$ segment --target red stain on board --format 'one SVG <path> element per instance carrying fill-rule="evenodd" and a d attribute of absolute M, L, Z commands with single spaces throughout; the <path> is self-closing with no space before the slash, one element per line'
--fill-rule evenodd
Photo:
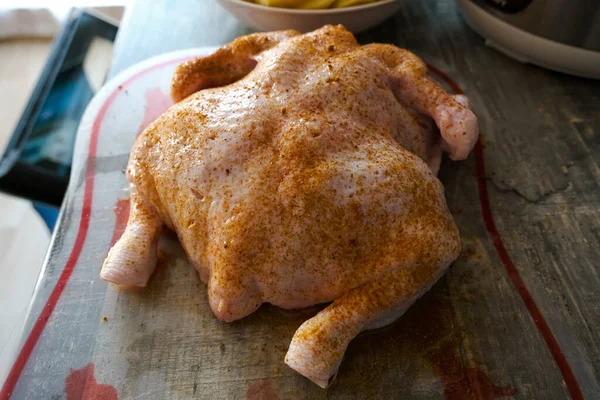
<path fill-rule="evenodd" d="M 114 207 L 114 211 L 116 219 L 115 225 L 111 242 L 111 247 L 119 240 L 123 233 L 126 227 L 128 221 L 130 210 L 130 202 L 129 198 L 125 199 L 118 199 Z"/>
<path fill-rule="evenodd" d="M 459 256 L 459 259 L 467 261 L 477 261 L 481 259 L 481 255 L 475 250 L 470 248 L 463 248 Z"/>
<path fill-rule="evenodd" d="M 454 324 L 449 298 L 440 292 L 439 284 L 433 291 L 427 294 L 408 310 L 406 314 L 393 324 L 376 331 L 377 340 L 392 338 L 395 343 L 402 343 L 401 351 L 404 357 L 421 359 L 432 370 L 442 383 L 444 394 L 447 400 L 492 400 L 503 397 L 512 396 L 517 393 L 515 389 L 509 386 L 496 386 L 489 377 L 486 372 L 478 368 L 466 366 L 461 355 L 461 342 L 460 333 Z"/>
<path fill-rule="evenodd" d="M 494 385 L 486 373 L 476 368 L 468 368 L 462 371 L 456 371 L 456 374 L 451 374 L 445 375 L 451 377 L 456 376 L 461 377 L 457 380 L 452 378 L 443 380 L 444 390 L 447 400 L 454 400 L 477 399 L 492 400 L 500 397 L 515 396 L 516 390 L 509 386 L 498 387 Z"/>
<path fill-rule="evenodd" d="M 75 370 L 71 369 L 69 374 L 65 380 L 65 392 L 67 400 L 117 400 L 118 398 L 116 389 L 112 386 L 104 384 L 98 384 L 94 376 L 94 363 L 89 363 L 89 364 L 80 369 Z"/>
<path fill-rule="evenodd" d="M 278 396 L 272 386 L 270 379 L 263 379 L 258 382 L 249 384 L 247 388 L 246 395 L 246 400 L 278 400 Z"/>
<path fill-rule="evenodd" d="M 143 119 L 138 130 L 137 135 L 141 134 L 147 126 L 153 122 L 173 104 L 173 103 L 170 97 L 162 92 L 159 88 L 150 88 L 145 93 L 145 101 L 146 101 Z"/>
<path fill-rule="evenodd" d="M 443 384 L 444 392 L 447 400 L 491 400 L 501 397 L 516 395 L 516 390 L 509 386 L 497 386 L 491 381 L 486 372 L 480 369 L 465 366 L 460 351 L 460 338 L 452 320 L 452 312 L 449 305 L 449 299 L 431 298 L 428 304 L 424 304 L 428 311 L 415 313 L 420 317 L 413 319 L 407 335 L 413 343 L 417 343 L 424 351 L 423 355 Z"/>

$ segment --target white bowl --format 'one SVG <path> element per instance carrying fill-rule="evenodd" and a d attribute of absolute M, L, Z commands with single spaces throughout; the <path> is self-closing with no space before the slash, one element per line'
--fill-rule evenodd
<path fill-rule="evenodd" d="M 353 33 L 357 33 L 373 27 L 394 15 L 407 0 L 382 0 L 372 3 L 344 8 L 330 9 L 293 9 L 264 6 L 240 0 L 219 0 L 220 4 L 241 21 L 257 30 L 268 31 L 294 29 L 303 32 L 308 32 L 329 24 L 341 24 Z"/>

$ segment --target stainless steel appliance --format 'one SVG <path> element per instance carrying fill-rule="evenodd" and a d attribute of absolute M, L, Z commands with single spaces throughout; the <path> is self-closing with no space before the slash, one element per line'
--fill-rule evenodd
<path fill-rule="evenodd" d="M 486 39 L 488 45 L 522 62 L 527 62 L 574 75 L 600 79 L 600 1 L 596 0 L 457 0 L 457 4 L 467 23 L 477 32 Z"/>

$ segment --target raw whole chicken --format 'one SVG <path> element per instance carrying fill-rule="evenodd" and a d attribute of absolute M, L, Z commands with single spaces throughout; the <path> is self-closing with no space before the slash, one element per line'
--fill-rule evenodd
<path fill-rule="evenodd" d="M 116 284 L 145 286 L 156 265 L 158 239 L 164 225 L 174 231 L 207 288 L 211 309 L 221 321 L 233 321 L 249 315 L 266 302 L 289 309 L 330 302 L 329 306 L 299 327 L 292 340 L 285 361 L 290 367 L 325 388 L 335 376 L 348 343 L 361 331 L 390 324 L 435 283 L 460 253 L 459 233 L 447 207 L 442 186 L 436 176 L 443 150 L 454 160 L 465 159 L 478 138 L 478 123 L 464 96 L 452 96 L 426 77 L 427 66 L 411 52 L 386 44 L 358 45 L 353 35 L 341 26 L 327 26 L 307 34 L 290 31 L 251 34 L 237 39 L 210 55 L 179 65 L 173 78 L 171 94 L 176 103 L 144 131 L 133 147 L 127 171 L 131 192 L 131 213 L 124 234 L 107 255 L 100 277 Z"/>

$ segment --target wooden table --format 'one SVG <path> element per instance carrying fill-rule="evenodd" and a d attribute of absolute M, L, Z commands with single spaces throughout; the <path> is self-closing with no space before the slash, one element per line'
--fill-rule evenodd
<path fill-rule="evenodd" d="M 269 306 L 234 324 L 220 323 L 210 314 L 204 289 L 176 245 L 147 289 L 132 294 L 120 292 L 102 282 L 93 280 L 109 247 L 115 219 L 111 209 L 83 208 L 84 195 L 74 189 L 84 181 L 86 168 L 105 175 L 124 168 L 127 154 L 77 162 L 72 183 L 30 313 L 28 327 L 23 336 L 24 347 L 0 397 L 60 399 L 66 393 L 100 393 L 105 398 L 208 398 L 322 399 L 408 398 L 489 399 L 507 397 L 529 399 L 600 398 L 600 82 L 571 77 L 514 61 L 490 49 L 465 25 L 451 1 L 413 1 L 380 27 L 359 36 L 360 42 L 390 42 L 412 50 L 441 71 L 469 96 L 481 122 L 482 138 L 472 156 L 463 163 L 444 161 L 441 172 L 448 202 L 462 234 L 463 253 L 438 284 L 390 328 L 361 336 L 350 344 L 336 383 L 325 392 L 283 365 L 283 355 L 296 327 L 316 310 L 285 312 Z M 159 0 L 150 3 L 138 1 L 130 8 L 118 36 L 111 75 L 155 54 L 191 47 L 219 45 L 249 31 L 212 1 L 182 0 L 175 2 Z M 83 220 L 90 220 L 82 240 L 77 232 Z M 116 198 L 124 193 L 104 188 L 105 195 Z"/>

